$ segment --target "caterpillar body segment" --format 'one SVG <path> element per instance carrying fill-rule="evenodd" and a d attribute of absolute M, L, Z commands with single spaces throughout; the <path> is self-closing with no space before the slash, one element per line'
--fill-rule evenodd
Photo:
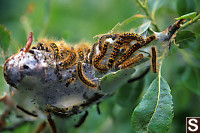
<path fill-rule="evenodd" d="M 53 50 L 54 54 L 54 59 L 56 59 L 56 62 L 59 57 L 59 51 L 58 47 L 55 43 L 51 43 L 50 45 Z"/>
<path fill-rule="evenodd" d="M 101 72 L 107 72 L 108 70 L 108 69 L 107 65 L 105 65 L 101 64 L 101 60 L 103 59 L 107 52 L 108 46 L 109 43 L 107 42 L 106 41 L 103 45 L 101 52 L 94 58 L 93 64 L 96 69 Z"/>
<path fill-rule="evenodd" d="M 96 52 L 96 48 L 99 44 L 100 43 L 96 43 L 92 46 L 91 50 L 92 49 L 89 55 L 89 63 L 92 64 L 93 63 L 93 59 Z"/>
<path fill-rule="evenodd" d="M 75 48 L 78 54 L 77 53 L 78 57 L 78 60 L 76 61 L 84 61 L 86 57 L 86 54 L 90 54 L 86 51 L 91 48 L 89 47 L 91 46 L 86 45 L 88 44 L 81 43 L 77 45 L 76 46 Z M 87 56 L 87 58 L 88 58 L 88 57 Z"/>
<path fill-rule="evenodd" d="M 142 45 L 145 46 L 150 43 L 156 39 L 156 36 L 154 35 L 152 35 L 150 36 L 145 39 L 145 43 Z"/>
<path fill-rule="evenodd" d="M 85 51 L 86 49 L 86 55 L 85 53 L 84 61 L 85 63 L 89 63 L 89 58 L 90 52 L 90 48 L 86 48 Z"/>
<path fill-rule="evenodd" d="M 120 65 L 119 66 L 120 69 L 130 68 L 136 63 L 143 59 L 143 54 L 137 54 L 139 55 L 135 55 L 133 58 L 129 59 L 122 64 Z"/>
<path fill-rule="evenodd" d="M 129 43 L 134 40 L 135 40 L 139 43 L 137 44 L 141 44 L 145 43 L 145 39 L 141 36 L 137 34 L 133 33 L 123 33 L 125 34 L 121 34 L 118 38 L 114 47 L 113 51 L 110 56 L 110 58 L 108 62 L 108 67 L 111 68 L 112 68 L 113 65 L 115 61 L 119 54 L 120 50 L 120 49 L 124 44 L 125 43 Z"/>
<path fill-rule="evenodd" d="M 92 82 L 92 81 L 85 76 L 83 70 L 83 66 L 81 62 L 78 62 L 76 68 L 77 73 L 78 77 L 82 83 L 83 83 L 89 87 L 94 88 L 98 87 L 97 86 L 97 83 Z"/>
<path fill-rule="evenodd" d="M 155 47 L 151 47 L 151 66 L 153 73 L 157 73 L 157 51 Z"/>
<path fill-rule="evenodd" d="M 79 47 L 77 51 L 79 56 L 80 61 L 81 60 L 84 60 L 84 55 L 83 48 Z"/>
<path fill-rule="evenodd" d="M 132 54 L 137 50 L 141 48 L 141 44 L 139 42 L 131 46 L 129 50 L 125 53 L 123 54 L 121 58 L 119 58 L 119 59 L 115 64 L 116 68 L 117 67 L 125 61 L 130 57 L 131 57 Z"/>
<path fill-rule="evenodd" d="M 66 113 L 69 109 L 70 108 L 59 108 L 55 106 L 51 105 L 47 105 L 48 109 L 48 110 L 58 113 L 64 113 L 62 114 Z"/>
<path fill-rule="evenodd" d="M 66 82 L 66 87 L 70 87 L 68 86 L 74 83 L 73 82 L 77 79 L 73 77 L 70 77 Z"/>
<path fill-rule="evenodd" d="M 77 54 L 73 47 L 71 47 L 71 50 L 70 50 L 68 58 L 65 59 L 59 62 L 58 65 L 62 68 L 66 69 L 70 67 L 76 63 L 77 58 Z"/>
<path fill-rule="evenodd" d="M 103 41 L 104 43 L 105 39 L 110 38 L 112 38 L 113 35 L 102 35 L 104 36 L 100 37 L 98 44 L 99 44 L 99 49 L 101 52 Z"/>

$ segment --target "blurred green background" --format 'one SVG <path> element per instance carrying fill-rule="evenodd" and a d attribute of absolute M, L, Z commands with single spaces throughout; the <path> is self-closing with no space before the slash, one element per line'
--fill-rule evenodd
<path fill-rule="evenodd" d="M 56 40 L 63 39 L 68 42 L 73 43 L 77 43 L 81 41 L 85 41 L 93 43 L 96 41 L 93 37 L 98 34 L 103 34 L 109 31 L 119 22 L 121 22 L 130 17 L 137 14 L 145 14 L 143 10 L 139 6 L 135 0 L 53 0 L 0 0 L 0 24 L 5 26 L 11 33 L 11 41 L 8 50 L 3 52 L 3 49 L 0 48 L 1 55 L 0 62 L 1 66 L 0 73 L 0 96 L 2 96 L 3 92 L 8 92 L 9 87 L 3 79 L 2 68 L 6 58 L 17 52 L 20 48 L 25 46 L 28 35 L 30 31 L 33 31 L 35 41 L 39 38 L 46 37 L 56 39 Z M 190 43 L 189 47 L 184 49 L 179 49 L 177 46 L 173 45 L 168 57 L 164 61 L 162 73 L 163 76 L 171 87 L 174 105 L 174 119 L 171 127 L 169 131 L 171 133 L 185 132 L 185 122 L 186 116 L 190 117 L 195 116 L 200 116 L 200 54 L 200 21 L 199 21 L 185 29 L 194 32 L 197 38 L 194 42 Z M 76 129 L 73 128 L 74 120 L 57 120 L 59 127 L 63 132 L 84 133 L 122 133 L 120 132 L 130 133 L 134 132 L 131 123 L 131 116 L 134 109 L 141 99 L 144 93 L 156 75 L 150 72 L 142 79 L 133 83 L 125 84 L 113 97 L 109 98 L 100 104 L 101 111 L 101 115 L 98 115 L 95 106 L 89 109 L 89 116 L 84 124 L 80 128 Z M 163 30 L 175 22 L 174 18 L 193 11 L 200 12 L 200 0 L 149 0 L 148 3 L 150 11 L 156 10 L 155 17 L 158 27 Z M 33 132 L 41 120 L 39 120 L 34 123 L 28 123 L 15 130 L 15 132 Z M 5 109 L 4 105 L 0 102 L 0 113 L 2 114 Z M 7 120 L 9 125 L 13 124 L 12 117 Z M 143 22 L 139 21 L 130 25 L 134 26 L 142 23 Z M 157 8 L 154 7 L 157 1 Z"/>

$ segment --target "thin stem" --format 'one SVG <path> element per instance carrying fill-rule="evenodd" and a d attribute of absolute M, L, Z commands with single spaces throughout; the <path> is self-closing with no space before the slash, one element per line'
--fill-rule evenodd
<path fill-rule="evenodd" d="M 147 6 L 148 0 L 145 0 L 145 6 Z"/>
<path fill-rule="evenodd" d="M 199 14 L 193 19 L 192 19 L 189 21 L 183 24 L 181 28 L 179 29 L 181 30 L 185 28 L 194 23 L 200 19 L 200 14 Z"/>
<path fill-rule="evenodd" d="M 149 10 L 147 5 L 147 1 L 145 1 L 145 6 L 140 0 L 136 0 L 137 2 L 144 11 L 149 19 L 152 21 L 152 25 L 153 25 L 156 31 L 160 31 L 160 30 L 157 25 L 154 17 L 153 18 Z"/>

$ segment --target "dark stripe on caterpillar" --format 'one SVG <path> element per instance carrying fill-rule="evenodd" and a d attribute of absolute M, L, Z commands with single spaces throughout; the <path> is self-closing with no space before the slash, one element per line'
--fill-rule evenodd
<path fill-rule="evenodd" d="M 70 54 L 67 58 L 59 62 L 58 65 L 65 69 L 70 67 L 75 64 L 77 57 L 76 52 L 73 47 L 71 47 Z"/>
<path fill-rule="evenodd" d="M 139 43 L 135 43 L 137 44 L 132 45 L 130 49 L 124 54 L 122 56 L 115 64 L 116 68 L 117 67 L 129 58 L 134 52 L 140 48 L 141 48 L 141 44 Z"/>
<path fill-rule="evenodd" d="M 77 65 L 77 69 L 76 67 L 77 71 L 77 74 L 79 79 L 86 85 L 92 88 L 96 88 L 97 87 L 97 83 L 94 83 L 85 76 L 83 72 L 83 67 L 81 62 L 78 62 Z"/>
<path fill-rule="evenodd" d="M 157 73 L 157 52 L 155 47 L 151 47 L 151 65 L 153 73 Z"/>
<path fill-rule="evenodd" d="M 126 61 L 121 65 L 118 67 L 121 69 L 130 68 L 136 63 L 143 59 L 143 54 L 139 54 L 137 55 L 136 55 L 132 58 Z"/>
<path fill-rule="evenodd" d="M 117 40 L 112 53 L 111 53 L 110 57 L 108 61 L 108 66 L 110 69 L 113 65 L 115 60 L 119 54 L 120 48 L 124 43 L 129 43 L 134 40 L 138 41 L 137 42 L 142 44 L 146 42 L 145 41 L 143 37 L 137 34 L 133 33 L 125 33 L 121 35 L 120 35 L 118 39 Z"/>
<path fill-rule="evenodd" d="M 108 45 L 110 43 L 106 42 L 105 42 L 102 48 L 102 52 L 101 50 L 100 53 L 94 58 L 93 63 L 94 61 L 94 66 L 97 70 L 101 72 L 105 72 L 109 70 L 108 69 L 107 65 L 104 65 L 100 63 L 103 58 L 106 54 L 107 53 Z"/>
<path fill-rule="evenodd" d="M 92 59 L 93 61 L 94 54 L 96 51 L 96 47 L 98 44 L 99 43 L 95 43 L 92 47 L 92 49 L 89 56 L 89 63 L 92 64 Z"/>

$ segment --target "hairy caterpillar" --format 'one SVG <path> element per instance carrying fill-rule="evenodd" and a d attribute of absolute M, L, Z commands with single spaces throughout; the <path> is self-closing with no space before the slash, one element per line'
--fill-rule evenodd
<path fill-rule="evenodd" d="M 157 51 L 155 47 L 151 47 L 151 65 L 153 73 L 157 73 Z"/>

